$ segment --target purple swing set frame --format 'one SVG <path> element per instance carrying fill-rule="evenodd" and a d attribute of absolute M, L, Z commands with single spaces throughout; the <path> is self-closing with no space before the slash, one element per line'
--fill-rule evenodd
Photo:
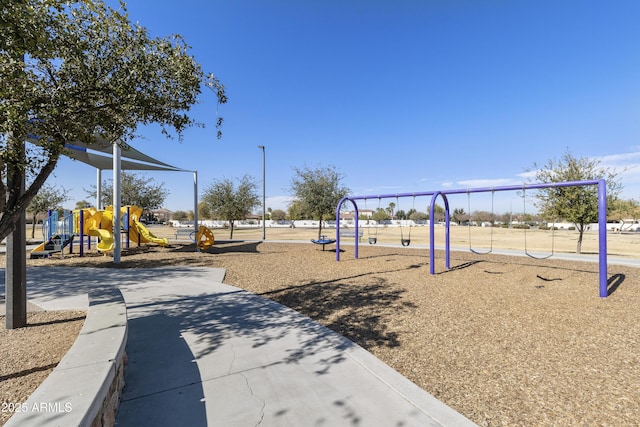
<path fill-rule="evenodd" d="M 344 202 L 349 201 L 353 204 L 355 211 L 355 218 L 358 219 L 358 208 L 355 200 L 393 198 L 397 199 L 407 197 L 431 196 L 430 211 L 430 218 L 434 218 L 435 203 L 439 196 L 443 199 L 445 206 L 445 261 L 447 270 L 450 269 L 450 216 L 447 195 L 458 194 L 506 191 L 512 191 L 544 188 L 598 185 L 598 230 L 599 236 L 598 240 L 599 270 L 599 296 L 605 299 L 608 295 L 607 250 L 606 217 L 607 210 L 606 191 L 606 183 L 605 179 L 595 180 L 573 181 L 553 183 L 529 184 L 520 185 L 448 190 L 433 191 L 410 193 L 355 196 L 346 196 L 341 199 L 336 209 L 336 261 L 340 261 L 340 211 Z M 430 274 L 435 275 L 435 261 L 434 222 L 430 220 Z M 357 259 L 359 250 L 358 239 L 355 239 L 355 258 Z M 359 224 L 356 219 L 355 224 L 355 234 L 357 237 Z"/>

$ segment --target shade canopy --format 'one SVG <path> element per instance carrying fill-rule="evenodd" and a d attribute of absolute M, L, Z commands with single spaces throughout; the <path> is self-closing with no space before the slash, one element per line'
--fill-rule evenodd
<path fill-rule="evenodd" d="M 101 170 L 113 170 L 114 178 L 113 205 L 116 212 L 120 211 L 120 192 L 121 170 L 150 170 L 159 171 L 192 172 L 194 176 L 194 224 L 198 225 L 198 207 L 197 172 L 179 168 L 160 161 L 141 152 L 130 146 L 120 147 L 100 137 L 91 145 L 77 141 L 72 144 L 65 144 L 64 155 L 94 167 L 98 170 L 97 187 L 97 205 L 99 205 L 100 196 Z M 120 264 L 120 251 L 121 251 L 119 234 L 120 226 L 114 226 L 114 264 Z M 40 145 L 40 137 L 29 133 L 26 140 L 36 145 Z M 200 247 L 195 245 L 198 252 Z M 119 223 L 114 221 L 114 225 Z"/>
<path fill-rule="evenodd" d="M 76 160 L 94 167 L 101 170 L 109 170 L 113 169 L 113 144 L 99 137 L 96 142 L 90 145 L 77 141 L 72 144 L 65 144 L 65 150 L 64 155 Z M 128 146 L 122 149 L 121 170 L 144 170 L 167 171 L 187 171 L 160 161 L 141 152 L 130 146 Z M 39 137 L 32 135 L 28 135 L 27 140 L 35 145 L 39 145 Z M 108 155 L 103 155 L 98 153 L 105 153 Z"/>

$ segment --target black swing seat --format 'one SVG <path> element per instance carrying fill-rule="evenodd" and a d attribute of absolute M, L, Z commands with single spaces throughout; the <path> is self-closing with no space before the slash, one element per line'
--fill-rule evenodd
<path fill-rule="evenodd" d="M 469 247 L 469 251 L 475 254 L 480 255 L 486 255 L 492 253 L 492 248 L 486 251 L 482 251 Z"/>
<path fill-rule="evenodd" d="M 368 243 L 373 245 L 377 243 L 377 238 L 375 237 L 369 237 L 368 239 Z"/>
<path fill-rule="evenodd" d="M 549 258 L 553 256 L 554 254 L 552 251 L 550 254 L 537 256 L 525 250 L 525 255 L 531 258 L 539 260 L 544 260 Z"/>
<path fill-rule="evenodd" d="M 406 247 L 410 245 L 411 240 L 409 239 L 401 239 L 401 243 L 403 247 Z"/>
<path fill-rule="evenodd" d="M 331 239 L 324 235 L 323 235 L 318 239 L 311 239 L 311 242 L 315 244 L 322 245 L 322 249 L 324 252 L 325 248 L 325 245 L 335 243 L 336 241 L 335 239 Z"/>

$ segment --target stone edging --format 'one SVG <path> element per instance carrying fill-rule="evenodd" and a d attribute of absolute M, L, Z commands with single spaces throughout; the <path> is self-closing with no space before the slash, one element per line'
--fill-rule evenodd
<path fill-rule="evenodd" d="M 15 413 L 5 425 L 9 427 L 29 425 L 48 426 L 72 425 L 97 427 L 102 426 L 112 426 L 115 422 L 115 416 L 124 384 L 124 366 L 126 362 L 127 314 L 123 296 L 117 288 L 106 288 L 89 293 L 89 308 L 85 322 L 77 339 L 58 365 L 46 379 L 21 406 L 22 411 Z"/>

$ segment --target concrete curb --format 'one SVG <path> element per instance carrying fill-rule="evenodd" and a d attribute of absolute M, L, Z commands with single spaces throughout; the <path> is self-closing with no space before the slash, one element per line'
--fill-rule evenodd
<path fill-rule="evenodd" d="M 89 308 L 85 322 L 79 336 L 59 364 L 47 378 L 21 406 L 21 411 L 14 414 L 5 425 L 9 427 L 29 425 L 48 426 L 74 425 L 81 426 L 94 426 L 113 425 L 124 381 L 124 366 L 126 362 L 127 322 L 127 311 L 123 296 L 117 288 L 110 288 L 89 294 Z"/>
<path fill-rule="evenodd" d="M 426 415 L 433 420 L 434 425 L 443 426 L 455 426 L 459 427 L 468 426 L 477 426 L 477 424 L 467 418 L 463 415 L 439 400 L 412 382 L 388 365 L 363 348 L 354 343 L 353 348 L 346 351 L 346 354 L 363 368 L 371 373 L 371 374 L 409 402 L 418 410 Z"/>

